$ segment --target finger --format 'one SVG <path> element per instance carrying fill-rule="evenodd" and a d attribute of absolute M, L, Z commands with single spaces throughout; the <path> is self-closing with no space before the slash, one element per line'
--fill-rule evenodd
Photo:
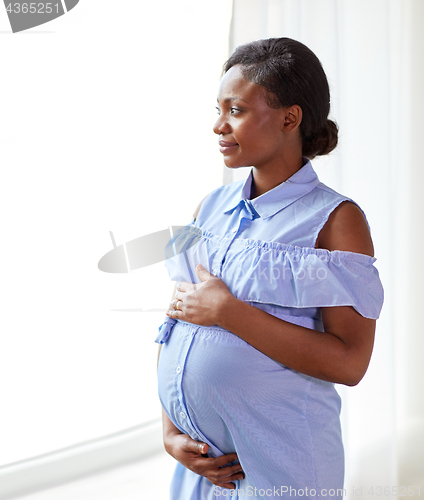
<path fill-rule="evenodd" d="M 232 453 L 234 454 L 223 455 L 219 457 L 215 458 L 211 457 L 207 457 L 204 461 L 204 469 L 219 470 L 232 462 L 237 459 L 237 453 Z M 236 464 L 236 467 L 242 467 L 238 464 Z"/>
<path fill-rule="evenodd" d="M 196 272 L 198 276 L 201 280 L 203 282 L 215 276 L 209 272 L 200 264 L 199 263 L 196 267 Z"/>
<path fill-rule="evenodd" d="M 183 300 L 189 292 L 187 292 L 177 291 L 174 296 L 174 299 L 177 300 Z"/>
<path fill-rule="evenodd" d="M 241 478 L 240 475 L 244 477 L 244 472 L 240 464 L 235 464 L 237 465 L 230 466 L 226 466 L 219 469 L 218 470 L 218 477 L 230 477 L 232 481 L 233 480 L 233 476 L 237 475 L 237 479 Z"/>
<path fill-rule="evenodd" d="M 204 474 L 213 478 L 217 481 L 223 481 L 227 482 L 230 481 L 244 478 L 244 472 L 239 464 L 234 466 L 224 467 L 217 469 L 204 470 Z"/>
<path fill-rule="evenodd" d="M 205 475 L 205 476 L 209 481 L 218 486 L 230 489 L 234 489 L 235 485 L 234 485 L 233 481 L 243 480 L 245 478 L 244 474 L 238 474 L 224 480 L 216 479 L 212 476 Z"/>
<path fill-rule="evenodd" d="M 195 453 L 200 454 L 204 454 L 208 452 L 209 447 L 206 443 L 202 442 L 196 441 L 187 436 L 187 438 L 184 448 L 183 446 L 184 451 L 192 452 Z"/>
<path fill-rule="evenodd" d="M 228 478 L 238 474 L 244 474 L 241 464 L 227 465 L 219 465 L 224 462 L 217 459 L 211 458 L 199 458 L 193 461 L 193 465 L 200 471 L 202 475 L 209 476 L 215 478 L 215 480 L 221 480 L 224 478 Z M 221 459 L 224 457 L 218 457 Z M 225 459 L 225 464 L 227 461 Z"/>
<path fill-rule="evenodd" d="M 181 292 L 177 292 L 175 295 L 174 300 L 175 302 L 179 301 L 183 301 L 187 295 L 189 293 Z"/>
<path fill-rule="evenodd" d="M 176 286 L 176 291 L 179 292 L 186 292 L 188 289 L 192 284 L 193 283 L 183 281 L 182 282 L 178 282 Z"/>
<path fill-rule="evenodd" d="M 175 299 L 170 302 L 168 312 L 172 312 L 175 311 L 173 310 L 182 311 L 182 307 L 183 303 L 181 300 Z"/>
<path fill-rule="evenodd" d="M 227 464 L 237 459 L 237 455 L 234 453 L 227 455 L 221 456 L 217 458 L 200 457 L 193 462 L 193 466 L 195 467 L 198 474 L 205 475 L 209 475 L 217 479 L 221 479 L 236 473 L 244 473 L 240 464 L 228 465 Z M 186 451 L 193 451 L 193 448 L 189 449 Z"/>
<path fill-rule="evenodd" d="M 213 459 L 214 461 L 214 466 L 217 467 L 222 467 L 236 460 L 237 460 L 237 456 L 236 452 L 231 454 L 223 455 L 219 457 Z"/>
<path fill-rule="evenodd" d="M 235 485 L 234 484 L 230 482 L 226 483 L 217 483 L 210 479 L 212 478 L 207 478 L 211 483 L 216 485 L 217 486 L 228 489 L 235 489 Z"/>
<path fill-rule="evenodd" d="M 182 311 L 176 310 L 170 310 L 166 312 L 166 314 L 167 316 L 173 319 L 180 319 L 182 315 Z"/>
<path fill-rule="evenodd" d="M 237 473 L 232 475 L 228 477 L 225 477 L 225 482 L 230 482 L 234 481 L 241 480 L 245 479 L 245 476 L 244 472 L 239 472 Z"/>
<path fill-rule="evenodd" d="M 208 452 L 209 448 L 209 446 L 205 443 L 198 443 L 200 453 L 203 455 L 205 455 L 207 459 L 207 457 L 206 453 Z"/>

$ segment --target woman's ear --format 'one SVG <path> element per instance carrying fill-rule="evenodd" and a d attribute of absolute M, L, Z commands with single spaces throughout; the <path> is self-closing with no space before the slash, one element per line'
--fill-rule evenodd
<path fill-rule="evenodd" d="M 303 115 L 301 107 L 298 105 L 294 105 L 284 109 L 284 114 L 283 133 L 289 133 L 295 131 L 300 125 L 302 121 L 302 117 Z"/>

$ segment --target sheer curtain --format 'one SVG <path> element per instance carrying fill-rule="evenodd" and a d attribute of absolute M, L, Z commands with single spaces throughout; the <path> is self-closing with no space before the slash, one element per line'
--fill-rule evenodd
<path fill-rule="evenodd" d="M 374 353 L 369 370 L 361 383 L 353 388 L 338 386 L 343 402 L 342 421 L 346 455 L 346 489 L 349 496 L 364 498 L 388 494 L 378 488 L 390 487 L 390 496 L 410 494 L 424 493 L 424 338 L 419 316 L 424 293 L 420 285 L 424 277 L 419 255 L 424 236 L 423 164 L 418 151 L 424 132 L 422 117 L 424 113 L 424 33 L 422 29 L 424 18 L 424 2 L 419 0 L 283 0 L 234 0 L 231 48 L 254 39 L 285 36 L 297 39 L 311 48 L 320 58 L 329 79 L 332 95 L 332 114 L 340 126 L 340 145 L 333 154 L 313 162 L 322 181 L 356 200 L 367 214 L 372 231 L 378 268 L 385 287 L 385 303 L 377 329 Z M 223 182 L 230 182 L 246 175 L 246 171 L 231 172 L 226 169 Z M 394 486 L 411 486 L 416 489 L 396 490 Z"/>

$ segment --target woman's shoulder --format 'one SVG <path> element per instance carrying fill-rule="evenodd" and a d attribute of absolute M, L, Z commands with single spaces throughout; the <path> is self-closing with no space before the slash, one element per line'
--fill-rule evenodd
<path fill-rule="evenodd" d="M 326 222 L 319 233 L 316 243 L 316 247 L 332 251 L 337 250 L 353 252 L 368 255 L 374 257 L 374 249 L 367 220 L 362 210 L 356 203 L 349 199 L 345 199 L 331 212 Z"/>

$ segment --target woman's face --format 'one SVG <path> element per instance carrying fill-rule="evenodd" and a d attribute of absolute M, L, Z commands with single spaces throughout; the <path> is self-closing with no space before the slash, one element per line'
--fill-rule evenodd
<path fill-rule="evenodd" d="M 236 168 L 244 166 L 253 166 L 259 169 L 276 166 L 283 156 L 283 152 L 286 141 L 284 132 L 285 108 L 276 109 L 269 107 L 265 99 L 265 91 L 263 87 L 244 78 L 238 65 L 231 68 L 224 76 L 219 87 L 218 98 L 218 110 L 219 116 L 213 128 L 214 132 L 219 135 L 220 152 L 224 155 L 224 161 L 227 167 Z"/>

